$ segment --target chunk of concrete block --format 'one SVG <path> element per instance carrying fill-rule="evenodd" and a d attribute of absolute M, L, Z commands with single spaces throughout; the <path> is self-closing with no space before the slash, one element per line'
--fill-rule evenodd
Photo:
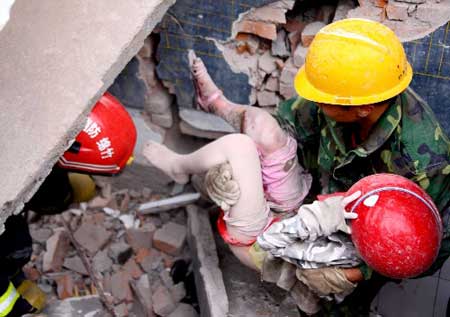
<path fill-rule="evenodd" d="M 92 254 L 94 254 L 106 245 L 109 240 L 112 234 L 101 226 L 89 223 L 84 223 L 74 232 L 74 237 L 77 242 Z"/>
<path fill-rule="evenodd" d="M 107 312 L 104 308 L 98 296 L 84 296 L 82 297 L 74 297 L 59 301 L 53 302 L 47 305 L 43 312 L 45 316 L 58 317 L 65 317 L 69 316 L 74 317 L 84 317 L 88 316 L 93 317 L 102 317 L 107 316 Z"/>
<path fill-rule="evenodd" d="M 44 272 L 50 272 L 48 271 L 56 272 L 60 271 L 64 261 L 65 256 L 66 256 L 70 246 L 69 241 L 69 237 L 66 231 L 62 230 L 59 230 L 52 235 L 47 241 L 46 246 L 46 251 L 43 257 L 43 268 Z"/>
<path fill-rule="evenodd" d="M 188 218 L 188 243 L 193 255 L 194 272 L 198 299 L 201 306 L 200 308 L 202 315 L 214 317 L 227 316 L 229 311 L 229 307 L 228 298 L 224 283 L 221 269 L 219 267 L 219 262 L 215 242 L 207 212 L 203 210 L 199 210 L 195 205 L 190 205 L 186 207 Z"/>
<path fill-rule="evenodd" d="M 168 254 L 177 255 L 181 252 L 183 246 L 186 240 L 186 233 L 187 235 L 186 227 L 172 222 L 169 222 L 155 232 L 153 241 L 154 247 Z"/>
<path fill-rule="evenodd" d="M 154 312 L 159 315 L 162 316 L 167 316 L 176 309 L 176 304 L 171 295 L 169 291 L 165 286 L 161 285 L 160 284 L 152 295 L 153 307 Z"/>
<path fill-rule="evenodd" d="M 141 47 L 145 39 L 175 0 L 140 0 L 118 1 L 101 0 L 92 2 L 80 1 L 72 2 L 45 0 L 34 2 L 17 0 L 12 8 L 8 24 L 1 30 L 0 39 L 2 46 L 0 53 L 0 80 L 2 87 L 0 94 L 0 107 L 2 111 L 0 130 L 0 143 L 2 150 L 0 165 L 5 168 L 0 183 L 2 190 L 0 194 L 0 234 L 2 230 L 5 219 L 14 212 L 19 212 L 36 191 L 60 156 L 64 152 L 84 126 L 87 114 L 100 97 L 112 83 L 114 79 Z"/>

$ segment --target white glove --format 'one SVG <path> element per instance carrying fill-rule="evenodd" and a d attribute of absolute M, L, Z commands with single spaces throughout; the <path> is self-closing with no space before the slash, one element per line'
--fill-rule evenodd
<path fill-rule="evenodd" d="M 345 207 L 360 196 L 362 192 L 358 191 L 348 197 L 340 196 L 331 197 L 322 201 L 315 201 L 311 204 L 302 205 L 295 216 L 283 220 L 279 222 L 275 223 L 264 232 L 259 240 L 264 245 L 264 239 L 268 243 L 278 247 L 286 246 L 298 240 L 307 241 L 314 241 L 321 237 L 327 237 L 331 234 L 340 231 L 350 234 L 350 227 L 346 224 L 346 219 L 356 219 L 358 214 L 346 212 Z"/>
<path fill-rule="evenodd" d="M 328 236 L 333 233 L 338 231 L 342 231 L 348 234 L 352 233 L 346 222 L 345 219 L 357 219 L 357 213 L 346 212 L 345 207 L 352 202 L 361 196 L 361 192 L 358 191 L 347 197 L 337 196 L 331 197 L 322 201 L 315 201 L 311 204 L 301 206 L 297 215 L 301 223 L 303 223 L 306 228 L 309 232 L 310 237 L 315 237 L 311 240 L 315 240 L 317 237 L 324 236 Z"/>

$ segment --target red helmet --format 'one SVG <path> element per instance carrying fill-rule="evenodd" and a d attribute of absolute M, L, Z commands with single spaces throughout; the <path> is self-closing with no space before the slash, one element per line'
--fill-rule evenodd
<path fill-rule="evenodd" d="M 411 181 L 401 176 L 390 174 L 375 174 L 362 179 L 352 186 L 346 194 L 350 195 L 358 190 L 362 192 L 361 197 L 347 206 L 347 211 L 358 213 L 358 218 L 351 221 L 352 240 L 364 261 L 376 271 L 383 275 L 393 278 L 407 278 L 416 276 L 427 270 L 435 260 L 439 250 L 442 237 L 442 221 L 438 210 L 432 200 L 423 189 Z"/>
<path fill-rule="evenodd" d="M 59 160 L 58 165 L 63 168 L 90 173 L 99 174 L 117 174 L 126 166 L 127 162 L 131 161 L 137 135 L 135 126 L 130 116 L 121 103 L 109 93 L 105 93 L 95 105 L 87 120 L 85 127 L 78 135 L 74 143 L 69 150 L 67 150 Z"/>

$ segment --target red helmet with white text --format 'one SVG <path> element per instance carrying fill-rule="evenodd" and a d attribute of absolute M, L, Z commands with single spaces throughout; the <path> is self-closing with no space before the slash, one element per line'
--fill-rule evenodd
<path fill-rule="evenodd" d="M 119 173 L 127 164 L 132 161 L 132 156 L 137 136 L 136 129 L 132 119 L 122 104 L 114 97 L 110 93 L 105 93 L 96 104 L 93 108 L 88 118 L 84 128 L 78 135 L 75 141 L 69 149 L 60 158 L 58 162 L 59 166 L 66 169 L 94 174 L 107 174 L 111 175 Z"/>

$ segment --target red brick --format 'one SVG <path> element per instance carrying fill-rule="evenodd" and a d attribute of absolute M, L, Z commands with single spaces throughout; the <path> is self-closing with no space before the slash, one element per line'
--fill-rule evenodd
<path fill-rule="evenodd" d="M 300 32 L 303 30 L 307 23 L 296 19 L 288 19 L 286 25 L 285 23 L 284 27 L 289 33 L 296 32 Z"/>
<path fill-rule="evenodd" d="M 254 34 L 260 37 L 265 38 L 271 40 L 275 40 L 277 35 L 276 29 L 276 25 L 271 23 L 244 20 L 239 23 L 237 27 L 237 31 L 240 32 Z"/>
<path fill-rule="evenodd" d="M 46 246 L 46 251 L 43 257 L 43 271 L 47 272 L 51 271 L 56 272 L 60 271 L 70 246 L 68 234 L 64 230 L 59 230 L 52 235 L 47 241 Z"/>
<path fill-rule="evenodd" d="M 132 278 L 136 279 L 140 277 L 143 273 L 143 272 L 133 259 L 130 259 L 124 264 L 123 269 L 123 270 L 129 274 Z"/>
<path fill-rule="evenodd" d="M 388 19 L 392 20 L 403 21 L 407 19 L 408 19 L 408 9 L 410 5 L 403 3 L 392 2 L 388 4 L 386 8 L 386 12 Z"/>
<path fill-rule="evenodd" d="M 57 286 L 57 290 L 58 298 L 62 300 L 73 296 L 74 283 L 72 277 L 69 275 L 65 275 L 58 277 L 56 280 Z"/>
<path fill-rule="evenodd" d="M 143 248 L 141 249 L 139 249 L 135 257 L 135 259 L 137 263 L 142 263 L 145 257 L 149 256 L 151 253 L 149 249 Z"/>
<path fill-rule="evenodd" d="M 136 229 L 128 229 L 126 233 L 126 238 L 127 242 L 132 248 L 136 253 L 140 249 L 145 248 L 150 249 L 152 245 L 152 241 L 154 233 L 156 230 L 156 226 L 152 223 L 148 223 L 145 227 Z"/>
<path fill-rule="evenodd" d="M 186 239 L 187 232 L 186 227 L 172 222 L 169 222 L 155 232 L 154 237 L 154 247 L 166 253 L 173 255 L 178 255 L 182 249 Z"/>

